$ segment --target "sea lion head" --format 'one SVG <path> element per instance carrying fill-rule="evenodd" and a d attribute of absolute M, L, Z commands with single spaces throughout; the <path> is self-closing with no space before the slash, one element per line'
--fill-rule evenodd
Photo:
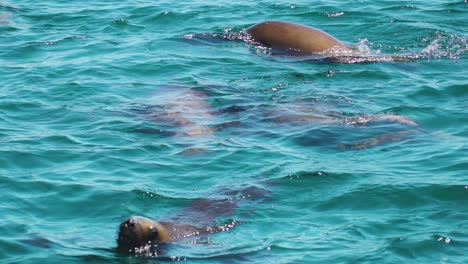
<path fill-rule="evenodd" d="M 136 249 L 144 246 L 148 246 L 155 245 L 166 242 L 171 240 L 170 236 L 166 228 L 160 223 L 145 217 L 139 216 L 132 216 L 120 224 L 118 234 L 117 243 L 119 249 L 126 251 L 132 251 Z"/>

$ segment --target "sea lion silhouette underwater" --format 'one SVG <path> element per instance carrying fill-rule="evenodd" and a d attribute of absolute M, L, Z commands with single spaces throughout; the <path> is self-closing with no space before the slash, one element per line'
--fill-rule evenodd
<path fill-rule="evenodd" d="M 154 134 L 163 137 L 168 137 L 173 136 L 178 137 L 178 144 L 182 144 L 180 138 L 185 137 L 194 138 L 198 136 L 208 139 L 213 136 L 213 133 L 233 126 L 238 126 L 240 122 L 232 121 L 225 122 L 218 119 L 218 115 L 211 107 L 208 102 L 209 98 L 204 92 L 196 89 L 192 89 L 178 85 L 167 85 L 158 87 L 157 92 L 154 96 L 150 96 L 143 104 L 137 105 L 133 105 L 131 111 L 144 119 L 151 126 L 140 127 L 134 131 L 145 134 Z M 156 124 L 157 128 L 153 128 Z"/>
<path fill-rule="evenodd" d="M 207 94 L 214 93 L 224 87 L 216 87 L 214 91 L 210 91 L 210 86 L 203 89 L 192 89 L 181 86 L 168 86 L 158 89 L 158 95 L 148 101 L 146 105 L 135 107 L 134 111 L 137 116 L 145 120 L 144 126 L 134 130 L 136 132 L 164 137 L 175 137 L 174 144 L 187 148 L 178 154 L 190 155 L 203 153 L 206 142 L 212 142 L 216 137 L 215 133 L 226 130 L 237 135 L 253 135 L 270 134 L 266 137 L 275 137 L 274 133 L 267 133 L 267 129 L 274 131 L 281 127 L 286 127 L 289 131 L 297 129 L 293 134 L 302 136 L 296 140 L 300 145 L 309 146 L 322 146 L 343 149 L 362 149 L 393 142 L 402 141 L 416 131 L 417 123 L 406 117 L 389 113 L 385 113 L 370 115 L 354 115 L 331 112 L 320 112 L 306 101 L 293 99 L 274 105 L 260 104 L 254 99 L 240 99 L 217 108 L 213 108 L 209 102 L 210 98 Z"/>
<path fill-rule="evenodd" d="M 385 55 L 359 51 L 358 48 L 344 43 L 333 36 L 323 31 L 309 26 L 282 21 L 266 21 L 254 25 L 243 31 L 237 33 L 217 34 L 191 34 L 185 35 L 186 38 L 210 42 L 217 38 L 228 40 L 238 40 L 257 45 L 260 47 L 269 48 L 274 54 L 283 55 L 289 55 L 295 57 L 302 57 L 301 60 L 330 63 L 342 63 L 346 64 L 380 62 L 407 62 L 421 57 L 423 55 L 417 54 L 389 55 Z"/>

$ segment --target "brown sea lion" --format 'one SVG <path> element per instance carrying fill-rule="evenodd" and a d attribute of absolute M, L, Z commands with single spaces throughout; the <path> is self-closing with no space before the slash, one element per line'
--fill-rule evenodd
<path fill-rule="evenodd" d="M 196 199 L 176 214 L 171 217 L 168 221 L 160 222 L 141 216 L 132 216 L 121 223 L 119 227 L 117 239 L 117 250 L 122 253 L 149 256 L 160 256 L 162 245 L 173 241 L 227 231 L 237 226 L 239 222 L 235 220 L 229 220 L 222 223 L 224 224 L 217 224 L 219 218 L 228 219 L 233 216 L 241 202 L 268 200 L 271 193 L 266 189 L 255 186 L 251 186 L 240 190 L 233 190 L 227 189 L 222 192 L 228 198 L 216 199 L 206 199 L 204 198 Z M 244 215 L 249 211 L 244 211 Z"/>
<path fill-rule="evenodd" d="M 117 242 L 119 251 L 126 253 L 137 253 L 142 252 L 149 253 L 153 251 L 153 247 L 158 245 L 185 238 L 226 231 L 234 227 L 238 223 L 235 221 L 219 226 L 197 227 L 192 225 L 184 224 L 179 224 L 172 222 L 160 222 L 141 216 L 132 216 L 120 224 Z"/>
<path fill-rule="evenodd" d="M 267 21 L 254 25 L 246 30 L 247 37 L 241 37 L 245 41 L 256 43 L 268 48 L 278 51 L 286 52 L 286 55 L 298 55 L 311 61 L 318 61 L 332 63 L 343 63 L 347 64 L 385 62 L 408 62 L 422 57 L 422 54 L 403 54 L 399 55 L 377 54 L 367 51 L 363 52 L 357 47 L 345 44 L 331 35 L 318 29 L 303 25 L 281 21 Z"/>
<path fill-rule="evenodd" d="M 303 25 L 280 21 L 267 21 L 255 25 L 247 29 L 247 33 L 251 36 L 253 41 L 270 48 L 277 49 L 288 50 L 303 53 L 328 53 L 337 54 L 348 53 L 352 51 L 351 47 L 345 44 L 329 34 L 315 28 Z"/>

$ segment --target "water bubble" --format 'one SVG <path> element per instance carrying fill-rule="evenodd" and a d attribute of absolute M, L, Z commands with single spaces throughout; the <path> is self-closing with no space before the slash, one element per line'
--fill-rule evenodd
<path fill-rule="evenodd" d="M 449 242 L 450 244 L 451 240 L 449 237 L 444 237 L 442 236 L 438 238 L 437 241 L 440 242 L 442 241 L 448 244 Z"/>
<path fill-rule="evenodd" d="M 328 17 L 334 17 L 343 16 L 344 14 L 344 12 L 336 12 L 334 13 L 326 13 Z"/>
<path fill-rule="evenodd" d="M 126 24 L 126 20 L 122 18 L 118 19 L 116 19 L 112 21 L 114 24 Z"/>
<path fill-rule="evenodd" d="M 182 36 L 184 37 L 183 38 L 187 39 L 191 39 L 196 35 L 192 34 L 186 34 Z"/>
<path fill-rule="evenodd" d="M 442 257 L 440 262 L 443 264 L 447 263 L 448 259 L 448 257 Z M 464 1 L 468 1 L 468 0 L 466 0 Z"/>

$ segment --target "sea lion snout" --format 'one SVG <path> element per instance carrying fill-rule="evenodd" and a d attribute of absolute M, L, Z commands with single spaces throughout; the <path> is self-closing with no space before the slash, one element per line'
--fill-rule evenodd
<path fill-rule="evenodd" d="M 132 237 L 137 235 L 136 231 L 138 219 L 134 218 L 135 217 L 131 217 L 129 218 L 120 224 L 119 231 L 119 238 L 122 237 Z"/>
<path fill-rule="evenodd" d="M 117 241 L 120 248 L 130 249 L 144 245 L 150 241 L 151 241 L 151 235 L 157 232 L 148 232 L 148 229 L 152 229 L 152 225 L 147 225 L 143 218 L 133 216 L 120 223 Z"/>
<path fill-rule="evenodd" d="M 134 229 L 136 224 L 135 218 L 134 220 L 132 216 L 131 218 L 128 219 L 121 224 L 120 228 L 121 230 L 124 229 Z"/>
<path fill-rule="evenodd" d="M 155 244 L 167 241 L 171 239 L 168 232 L 165 227 L 158 222 L 145 217 L 137 216 L 132 216 L 121 223 L 119 227 L 117 242 L 119 248 L 127 250 L 132 250 L 132 249 L 151 244 Z"/>

